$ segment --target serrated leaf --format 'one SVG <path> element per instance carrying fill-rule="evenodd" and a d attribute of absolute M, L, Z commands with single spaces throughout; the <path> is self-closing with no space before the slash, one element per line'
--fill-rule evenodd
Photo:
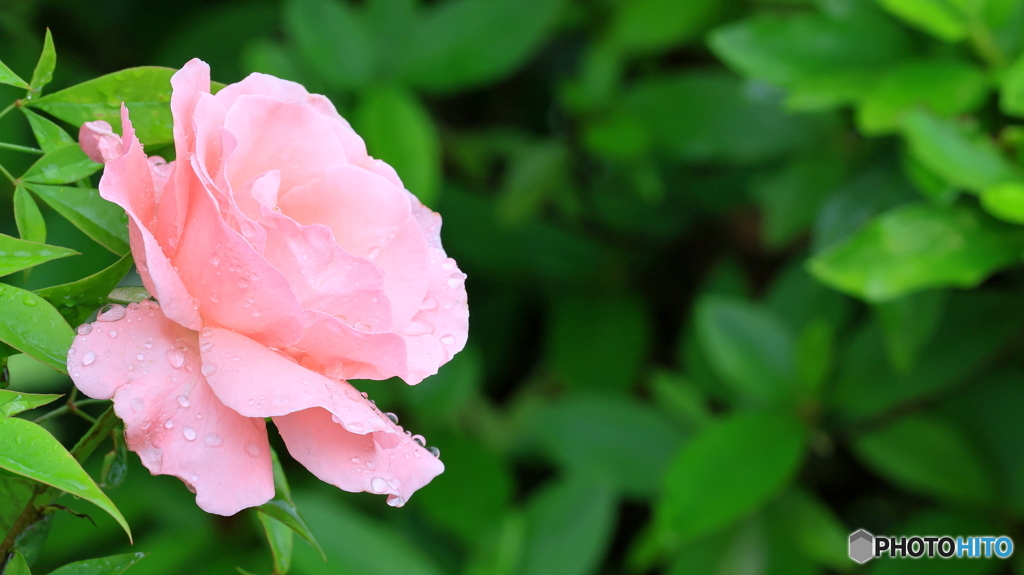
<path fill-rule="evenodd" d="M 61 397 L 61 395 L 47 394 L 36 394 L 6 390 L 0 390 L 0 417 L 9 417 L 50 403 Z"/>
<path fill-rule="evenodd" d="M 78 252 L 66 248 L 23 240 L 0 234 L 0 277 L 53 260 L 77 254 Z"/>
<path fill-rule="evenodd" d="M 69 146 L 78 146 L 77 142 L 62 128 L 48 119 L 32 111 L 26 105 L 19 108 L 28 120 L 34 135 L 41 149 L 45 152 L 50 152 L 60 147 Z"/>
<path fill-rule="evenodd" d="M 41 93 L 43 87 L 51 81 L 56 62 L 56 54 L 50 30 L 47 28 L 45 35 L 43 48 L 33 73 L 30 83 L 30 90 L 37 94 Z M 30 98 L 34 95 L 30 93 Z"/>
<path fill-rule="evenodd" d="M 100 170 L 103 165 L 92 161 L 78 146 L 63 146 L 45 154 L 30 167 L 21 178 L 22 181 L 43 184 L 63 184 L 75 182 Z"/>
<path fill-rule="evenodd" d="M 51 486 L 91 502 L 110 514 L 131 538 L 131 533 L 127 523 L 119 511 L 74 458 L 48 431 L 29 421 L 17 418 L 2 418 L 0 424 L 0 468 Z"/>
<path fill-rule="evenodd" d="M 122 102 L 128 107 L 136 134 L 145 146 L 173 142 L 172 121 L 169 102 L 171 93 L 170 78 L 177 70 L 160 67 L 136 67 L 105 75 L 25 103 L 29 106 L 39 109 L 78 127 L 86 121 L 103 120 L 111 124 L 115 132 L 121 132 L 120 110 Z"/>
<path fill-rule="evenodd" d="M 303 519 L 299 514 L 297 509 L 293 504 L 283 500 L 275 499 L 257 507 L 257 511 L 280 522 L 293 531 L 305 540 L 312 546 L 326 559 L 324 552 L 320 545 Z"/>
<path fill-rule="evenodd" d="M 29 84 L 18 76 L 7 66 L 2 62 L 0 62 L 0 84 L 5 84 L 25 89 L 29 89 Z"/>
<path fill-rule="evenodd" d="M 912 204 L 893 209 L 871 221 L 846 240 L 824 251 L 809 261 L 809 271 L 822 282 L 834 288 L 876 303 L 934 287 L 952 286 L 968 288 L 977 285 L 997 269 L 1019 260 L 1024 244 L 1024 231 L 997 221 L 977 210 L 965 205 L 943 208 L 928 204 Z"/>
<path fill-rule="evenodd" d="M 49 303 L 34 293 L 6 284 L 0 284 L 0 340 L 26 354 L 58 371 L 66 373 L 66 362 L 67 352 L 74 337 L 74 333 L 57 310 Z"/>
<path fill-rule="evenodd" d="M 13 200 L 14 204 L 14 216 L 20 238 L 27 241 L 42 244 L 46 242 L 46 224 L 39 209 L 31 195 L 22 187 L 18 186 L 15 191 Z"/>
<path fill-rule="evenodd" d="M 130 250 L 127 226 L 127 216 L 122 208 L 102 198 L 97 190 L 85 188 L 58 186 L 49 186 L 27 182 L 26 187 L 37 195 L 44 201 L 88 236 L 114 253 L 121 256 L 126 255 Z"/>
<path fill-rule="evenodd" d="M 147 553 L 138 552 L 86 560 L 65 565 L 51 572 L 50 575 L 119 575 L 146 557 Z"/>
<path fill-rule="evenodd" d="M 675 457 L 664 477 L 664 495 L 656 510 L 658 524 L 668 533 L 672 533 L 681 540 L 688 540 L 714 532 L 761 506 L 784 487 L 796 472 L 802 458 L 805 434 L 801 423 L 791 415 L 765 413 L 749 413 L 733 416 L 705 427 L 702 433 L 687 444 Z"/>
<path fill-rule="evenodd" d="M 34 292 L 49 302 L 60 312 L 71 326 L 78 326 L 84 321 L 98 308 L 107 302 L 108 296 L 133 266 L 133 257 L 129 253 L 110 266 L 92 275 L 71 283 L 48 287 Z"/>

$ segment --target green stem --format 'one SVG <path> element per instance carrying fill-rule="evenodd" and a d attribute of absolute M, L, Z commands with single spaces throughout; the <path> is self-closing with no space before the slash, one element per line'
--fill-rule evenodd
<path fill-rule="evenodd" d="M 1 118 L 18 105 L 18 101 L 16 100 L 17 101 L 13 102 L 8 106 L 1 111 L 0 112 L 0 118 Z"/>
<path fill-rule="evenodd" d="M 40 155 L 46 154 L 43 150 L 35 148 L 23 146 L 2 142 L 0 142 L 0 148 L 7 149 Z"/>
<path fill-rule="evenodd" d="M 33 423 L 39 424 L 53 418 L 72 411 L 71 404 L 65 404 L 65 405 L 46 413 L 39 417 L 33 420 Z M 75 407 L 104 403 L 106 403 L 110 400 L 98 399 L 87 399 L 74 402 Z"/>
<path fill-rule="evenodd" d="M 0 165 L 0 173 L 2 173 L 13 185 L 17 185 L 17 182 L 7 169 Z"/>

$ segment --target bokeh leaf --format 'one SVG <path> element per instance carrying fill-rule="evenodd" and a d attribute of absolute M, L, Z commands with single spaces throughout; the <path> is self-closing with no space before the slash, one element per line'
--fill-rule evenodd
<path fill-rule="evenodd" d="M 373 76 L 375 55 L 363 12 L 348 2 L 336 0 L 289 0 L 285 5 L 284 17 L 287 28 L 309 65 L 321 75 L 325 81 L 339 88 L 353 88 L 364 87 Z"/>
<path fill-rule="evenodd" d="M 641 53 L 658 51 L 692 39 L 710 24 L 720 9 L 719 3 L 714 0 L 694 0 L 683 2 L 672 0 L 638 0 L 619 4 L 610 25 L 609 37 L 612 44 L 624 50 Z"/>
<path fill-rule="evenodd" d="M 945 208 L 924 204 L 914 204 L 890 210 L 866 225 L 850 238 L 812 258 L 808 265 L 812 274 L 827 285 L 873 302 L 883 302 L 928 288 L 948 286 L 973 287 L 1000 268 L 1020 260 L 1024 239 L 1022 231 L 1003 224 L 966 205 Z"/>
<path fill-rule="evenodd" d="M 611 536 L 615 514 L 614 499 L 610 488 L 599 481 L 577 477 L 548 486 L 528 503 L 527 514 L 527 537 L 523 560 L 522 575 L 582 575 L 595 571 L 602 558 L 607 540 Z"/>
<path fill-rule="evenodd" d="M 957 9 L 956 3 L 939 0 L 879 0 L 880 4 L 888 11 L 936 37 L 949 42 L 953 42 L 961 40 L 967 36 L 969 24 L 964 14 Z"/>
<path fill-rule="evenodd" d="M 708 426 L 676 455 L 664 477 L 663 496 L 656 509 L 657 521 L 663 530 L 684 541 L 712 533 L 761 506 L 782 489 L 794 475 L 802 459 L 804 440 L 802 424 L 791 416 L 771 413 L 749 413 L 733 416 Z"/>
<path fill-rule="evenodd" d="M 91 502 L 112 516 L 131 538 L 131 533 L 127 523 L 119 511 L 74 458 L 49 432 L 34 423 L 18 418 L 1 418 L 0 423 L 0 441 L 5 447 L 0 453 L 0 468 L 51 486 Z"/>

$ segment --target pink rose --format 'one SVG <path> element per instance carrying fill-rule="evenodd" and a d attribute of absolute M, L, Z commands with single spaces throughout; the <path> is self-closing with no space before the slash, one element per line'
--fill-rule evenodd
<path fill-rule="evenodd" d="M 348 491 L 388 493 L 388 504 L 399 506 L 444 469 L 440 461 L 345 380 L 351 378 L 382 379 L 397 376 L 414 385 L 433 373 L 465 345 L 469 321 L 464 276 L 442 249 L 438 235 L 442 219 L 405 190 L 393 168 L 368 156 L 363 142 L 324 96 L 310 94 L 298 84 L 257 73 L 211 96 L 209 65 L 193 59 L 171 79 L 176 161 L 169 164 L 145 154 L 122 107 L 123 139 L 102 122 L 86 123 L 79 134 L 83 151 L 106 165 L 99 187 L 102 196 L 127 210 L 132 251 L 145 286 L 157 300 L 101 312 L 94 324 L 82 326 L 68 356 L 68 368 L 77 387 L 92 398 L 113 398 L 115 411 L 124 420 L 127 443 L 152 473 L 176 475 L 195 492 L 198 505 L 208 512 L 228 515 L 272 499 L 274 491 L 265 417 L 272 417 L 292 456 L 320 479 Z"/>

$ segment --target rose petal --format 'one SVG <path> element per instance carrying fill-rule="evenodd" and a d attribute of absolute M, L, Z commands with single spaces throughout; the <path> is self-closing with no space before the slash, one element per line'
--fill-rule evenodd
<path fill-rule="evenodd" d="M 341 318 L 343 322 L 367 332 L 383 332 L 391 329 L 391 305 L 384 293 L 383 273 L 368 261 L 349 254 L 335 242 L 331 229 L 323 225 L 302 226 L 287 216 L 276 213 L 264 206 L 259 222 L 267 232 L 267 242 L 263 257 L 287 278 L 302 307 L 307 310 L 317 310 Z"/>
<path fill-rule="evenodd" d="M 261 257 L 240 234 L 231 229 L 225 222 L 212 195 L 202 186 L 192 185 L 189 203 L 189 217 L 173 262 L 179 276 L 197 302 L 206 324 L 213 323 L 247 334 L 267 345 L 281 347 L 298 341 L 302 334 L 303 318 L 302 309 L 282 274 Z"/>
<path fill-rule="evenodd" d="M 355 166 L 341 166 L 328 169 L 322 177 L 282 193 L 278 202 L 282 212 L 304 225 L 323 224 L 331 228 L 338 244 L 352 255 L 365 258 L 384 271 L 384 290 L 392 306 L 392 326 L 399 332 L 418 312 L 426 296 L 429 280 L 429 257 L 426 239 L 421 228 L 413 215 L 408 193 L 382 177 Z"/>
<path fill-rule="evenodd" d="M 241 95 L 228 110 L 223 126 L 237 139 L 237 147 L 225 163 L 227 178 L 233 187 L 239 187 L 253 177 L 270 170 L 281 170 L 281 189 L 284 190 L 319 177 L 327 167 L 346 163 L 344 147 L 322 116 L 308 104 L 295 102 L 282 102 L 266 96 Z"/>
<path fill-rule="evenodd" d="M 404 434 L 396 446 L 389 448 L 384 447 L 375 440 L 375 435 L 362 435 L 351 433 L 333 420 L 331 414 L 324 409 L 315 408 L 273 418 L 291 455 L 317 477 L 346 491 L 355 492 L 388 493 L 388 504 L 398 507 L 402 506 L 414 492 L 444 471 L 444 464 Z"/>
<path fill-rule="evenodd" d="M 98 163 L 106 163 L 119 157 L 123 154 L 121 137 L 113 132 L 110 124 L 105 121 L 84 122 L 79 131 L 79 144 L 82 149 L 91 160 Z"/>
<path fill-rule="evenodd" d="M 381 380 L 396 376 L 405 379 L 409 377 L 408 368 L 409 361 L 406 338 L 395 333 L 366 333 L 344 323 L 337 318 L 315 310 L 306 310 L 306 325 L 303 339 L 292 346 L 315 358 L 329 377 L 344 379 L 368 379 Z"/>
<path fill-rule="evenodd" d="M 151 473 L 177 476 L 196 492 L 197 505 L 212 514 L 231 515 L 242 509 L 264 503 L 274 496 L 273 475 L 264 420 L 240 416 L 219 401 L 207 384 L 201 369 L 197 334 L 167 319 L 154 301 L 131 305 L 119 321 L 93 323 L 91 333 L 76 336 L 68 361 L 69 370 L 75 383 L 85 394 L 95 398 L 113 398 L 115 411 L 124 422 L 128 447 L 137 453 Z"/>
<path fill-rule="evenodd" d="M 129 217 L 129 239 L 138 270 L 145 286 L 161 302 L 166 316 L 186 327 L 197 330 L 202 324 L 189 293 L 168 260 L 161 246 L 147 226 L 153 222 L 155 209 L 155 194 L 151 167 L 134 132 L 126 107 L 122 106 L 122 124 L 124 128 L 124 155 L 107 163 L 99 185 L 100 195 L 124 208 Z"/>

